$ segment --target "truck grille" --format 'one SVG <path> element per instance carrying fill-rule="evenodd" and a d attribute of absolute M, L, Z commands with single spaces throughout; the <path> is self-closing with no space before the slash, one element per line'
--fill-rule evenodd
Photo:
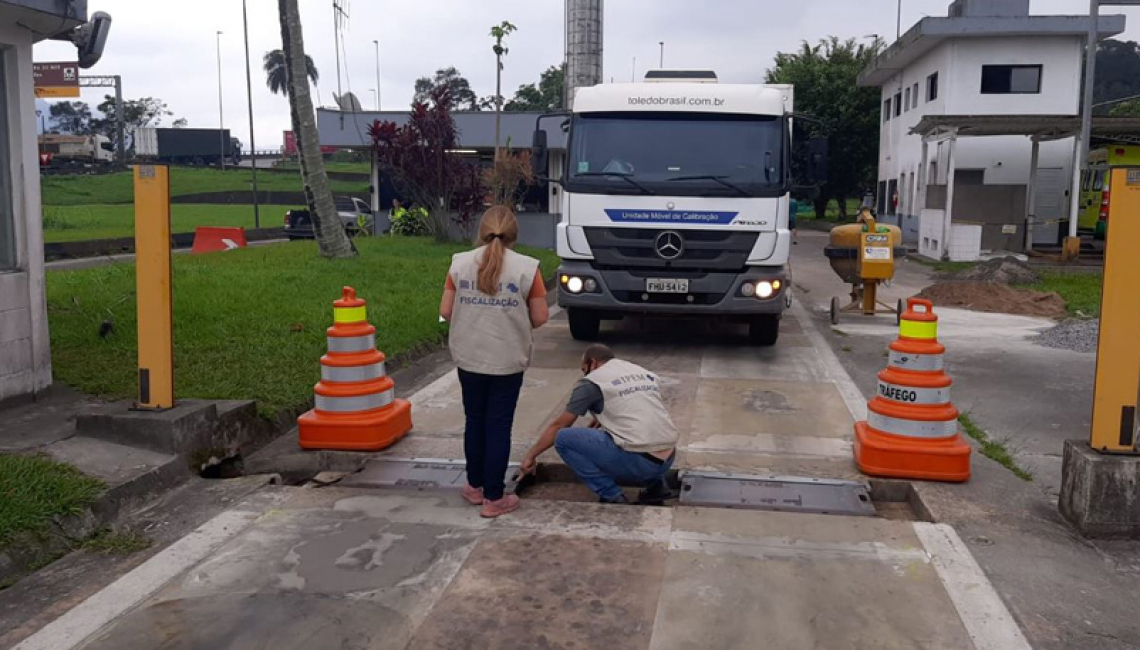
<path fill-rule="evenodd" d="M 639 269 L 665 269 L 695 273 L 715 271 L 741 273 L 745 268 L 748 257 L 756 243 L 759 233 L 721 230 L 674 230 L 683 240 L 683 251 L 676 259 L 667 260 L 658 255 L 655 246 L 658 236 L 669 229 L 646 229 L 585 227 L 584 231 L 595 258 L 595 267 L 601 270 L 623 269 L 635 272 Z M 686 277 L 685 273 L 676 277 Z"/>

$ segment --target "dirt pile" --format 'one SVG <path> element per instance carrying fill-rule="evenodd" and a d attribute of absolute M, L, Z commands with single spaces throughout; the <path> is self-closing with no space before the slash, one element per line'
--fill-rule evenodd
<path fill-rule="evenodd" d="M 1039 282 L 1040 278 L 1036 271 L 1026 263 L 1010 256 L 987 261 L 947 276 L 944 280 L 959 282 L 978 282 L 1010 285 L 1031 284 Z"/>
<path fill-rule="evenodd" d="M 1056 292 L 1043 292 L 1017 288 L 1003 284 L 988 282 L 942 282 L 927 287 L 918 296 L 932 301 L 936 306 L 965 308 L 970 310 L 1056 318 L 1067 315 L 1066 303 Z"/>

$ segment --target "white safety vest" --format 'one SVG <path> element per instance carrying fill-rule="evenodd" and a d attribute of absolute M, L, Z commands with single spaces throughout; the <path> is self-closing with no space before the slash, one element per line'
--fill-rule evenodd
<path fill-rule="evenodd" d="M 598 386 L 603 395 L 603 412 L 595 415 L 601 426 L 612 435 L 615 441 L 622 449 L 632 452 L 659 452 L 675 448 L 679 435 L 668 414 L 661 396 L 658 375 L 625 360 L 613 359 L 587 375 L 586 379 Z"/>
<path fill-rule="evenodd" d="M 507 250 L 500 276 L 499 292 L 492 296 L 482 293 L 477 286 L 479 263 L 485 249 L 481 248 L 454 255 L 449 272 L 456 294 L 450 325 L 449 346 L 453 360 L 458 367 L 469 372 L 491 375 L 509 375 L 525 371 L 529 365 L 532 353 L 532 326 L 529 313 L 528 299 L 539 265 L 536 259 Z"/>

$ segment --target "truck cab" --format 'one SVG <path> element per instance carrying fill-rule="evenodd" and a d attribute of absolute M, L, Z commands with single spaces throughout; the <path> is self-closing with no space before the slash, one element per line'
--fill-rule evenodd
<path fill-rule="evenodd" d="M 597 338 L 601 321 L 637 314 L 677 317 L 706 316 L 749 324 L 751 341 L 765 346 L 776 343 L 780 316 L 790 302 L 788 263 L 791 240 L 788 226 L 793 88 L 786 85 L 742 85 L 710 83 L 709 75 L 664 74 L 656 70 L 656 83 L 608 84 L 578 89 L 563 128 L 568 129 L 567 161 L 560 182 L 562 219 L 557 228 L 557 252 L 560 258 L 558 304 L 567 310 L 572 336 L 583 341 Z M 535 132 L 534 158 L 539 166 L 545 165 L 545 131 Z"/>

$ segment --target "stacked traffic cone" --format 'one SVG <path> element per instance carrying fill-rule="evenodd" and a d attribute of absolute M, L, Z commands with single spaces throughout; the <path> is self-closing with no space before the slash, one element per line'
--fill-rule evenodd
<path fill-rule="evenodd" d="M 937 340 L 937 320 L 931 301 L 912 298 L 907 301 L 907 309 L 901 316 L 899 338 L 890 345 L 889 364 L 878 376 L 877 394 L 868 404 L 868 419 L 855 424 L 855 459 L 860 470 L 868 475 L 959 482 L 969 480 L 971 448 L 958 432 L 958 411 L 951 405 L 949 392 L 952 381 L 943 369 L 944 348 Z"/>
<path fill-rule="evenodd" d="M 356 297 L 354 288 L 344 286 L 342 299 L 334 301 L 334 325 L 327 330 L 328 353 L 320 359 L 322 379 L 315 387 L 315 408 L 298 417 L 300 447 L 308 449 L 329 449 L 363 451 L 375 451 L 390 446 L 409 431 L 412 427 L 410 402 L 394 397 L 394 381 L 386 375 L 384 354 L 375 348 L 375 327 L 367 322 L 365 301 Z"/>

